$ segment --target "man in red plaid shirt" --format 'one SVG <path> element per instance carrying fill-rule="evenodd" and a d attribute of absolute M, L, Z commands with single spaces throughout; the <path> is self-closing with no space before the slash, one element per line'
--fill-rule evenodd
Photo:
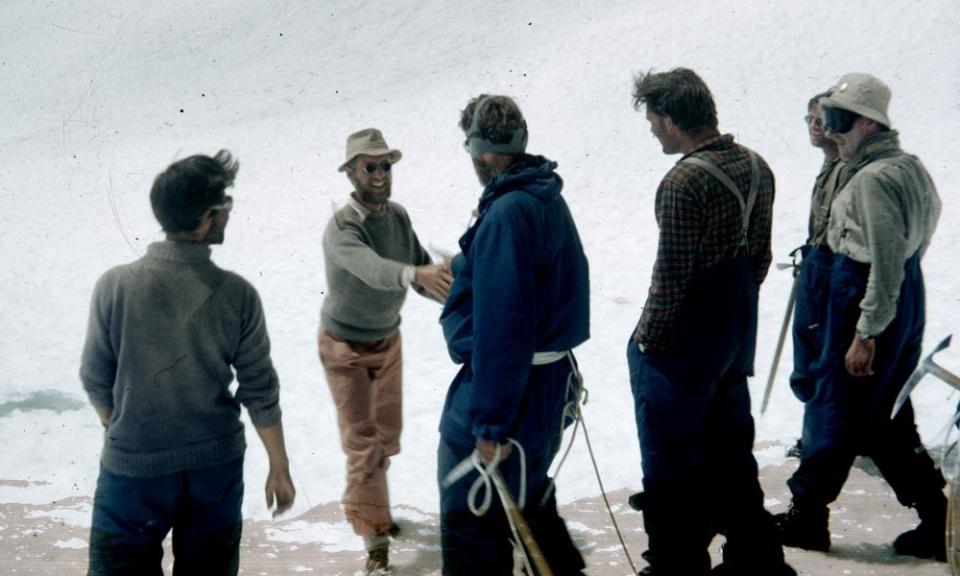
<path fill-rule="evenodd" d="M 650 564 L 641 574 L 660 576 L 699 576 L 710 574 L 709 543 L 718 532 L 726 536 L 722 562 L 711 574 L 760 574 L 776 576 L 796 574 L 786 563 L 771 516 L 765 511 L 752 450 L 754 430 L 746 377 L 752 375 L 756 336 L 758 290 L 771 261 L 770 241 L 774 178 L 763 158 L 718 131 L 715 105 L 709 89 L 693 71 L 681 68 L 662 73 L 639 74 L 635 80 L 634 107 L 645 105 L 647 119 L 665 154 L 683 154 L 680 160 L 661 181 L 656 198 L 656 215 L 660 230 L 657 257 L 646 304 L 627 351 L 641 450 L 645 496 L 643 507 L 649 549 L 645 556 Z"/>

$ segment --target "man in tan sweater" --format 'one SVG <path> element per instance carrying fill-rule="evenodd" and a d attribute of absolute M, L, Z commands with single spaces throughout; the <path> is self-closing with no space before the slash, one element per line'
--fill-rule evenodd
<path fill-rule="evenodd" d="M 442 303 L 447 298 L 452 278 L 445 266 L 434 264 L 419 242 L 404 207 L 391 201 L 392 166 L 401 159 L 401 151 L 389 148 L 379 130 L 366 128 L 348 137 L 346 160 L 338 170 L 345 172 L 354 189 L 346 205 L 336 212 L 325 229 L 323 244 L 328 291 L 321 310 L 319 354 L 337 410 L 343 450 L 347 457 L 347 485 L 342 501 L 346 515 L 356 533 L 363 537 L 368 551 L 367 574 L 387 574 L 389 535 L 398 532 L 390 511 L 386 474 L 390 457 L 399 453 L 402 422 L 402 366 L 399 310 L 404 302 L 408 286 Z"/>

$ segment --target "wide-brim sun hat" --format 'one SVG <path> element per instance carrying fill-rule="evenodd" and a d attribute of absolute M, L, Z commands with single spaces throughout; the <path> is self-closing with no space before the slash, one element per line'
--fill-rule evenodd
<path fill-rule="evenodd" d="M 373 128 L 367 128 L 354 133 L 347 138 L 346 155 L 345 161 L 338 169 L 339 172 L 344 172 L 348 164 L 359 155 L 380 156 L 388 156 L 390 163 L 395 163 L 401 159 L 402 155 L 401 151 L 397 149 L 393 149 L 388 146 L 380 130 Z"/>
<path fill-rule="evenodd" d="M 889 87 L 883 82 L 870 74 L 860 73 L 849 73 L 842 76 L 832 89 L 830 95 L 819 100 L 819 105 L 847 110 L 891 128 L 891 123 L 887 113 L 891 95 Z"/>

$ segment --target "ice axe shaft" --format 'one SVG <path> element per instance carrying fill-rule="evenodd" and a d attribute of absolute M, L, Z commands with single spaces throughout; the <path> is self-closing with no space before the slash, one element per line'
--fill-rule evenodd
<path fill-rule="evenodd" d="M 799 276 L 795 274 L 790 292 L 784 317 L 773 359 L 771 368 L 764 393 L 761 405 L 761 416 L 765 413 L 771 396 L 773 385 L 783 348 L 797 296 Z M 791 268 L 795 268 L 797 265 L 787 265 Z M 777 265 L 778 269 L 787 269 Z"/>
<path fill-rule="evenodd" d="M 513 522 L 528 556 L 540 576 L 554 576 L 540 547 L 534 538 L 531 530 L 506 487 L 502 477 L 497 469 L 493 469 L 490 473 L 494 485 L 500 496 L 504 509 Z"/>
<path fill-rule="evenodd" d="M 960 377 L 939 365 L 936 364 L 931 361 L 929 367 L 928 372 L 958 390 L 960 390 Z"/>
<path fill-rule="evenodd" d="M 925 375 L 930 374 L 960 391 L 960 378 L 956 375 L 934 362 L 933 356 L 949 346 L 953 335 L 948 335 L 925 357 L 921 361 L 902 388 L 895 402 L 891 415 L 891 420 L 895 417 L 906 402 L 914 388 Z"/>

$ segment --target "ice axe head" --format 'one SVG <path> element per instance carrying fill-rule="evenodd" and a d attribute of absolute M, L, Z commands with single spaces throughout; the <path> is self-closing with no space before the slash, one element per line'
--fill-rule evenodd
<path fill-rule="evenodd" d="M 938 371 L 939 367 L 933 362 L 933 356 L 948 347 L 951 342 L 952 335 L 948 335 L 925 357 L 921 361 L 902 388 L 895 402 L 891 416 L 891 420 L 897 415 L 909 397 L 912 391 L 923 377 L 929 372 Z"/>

